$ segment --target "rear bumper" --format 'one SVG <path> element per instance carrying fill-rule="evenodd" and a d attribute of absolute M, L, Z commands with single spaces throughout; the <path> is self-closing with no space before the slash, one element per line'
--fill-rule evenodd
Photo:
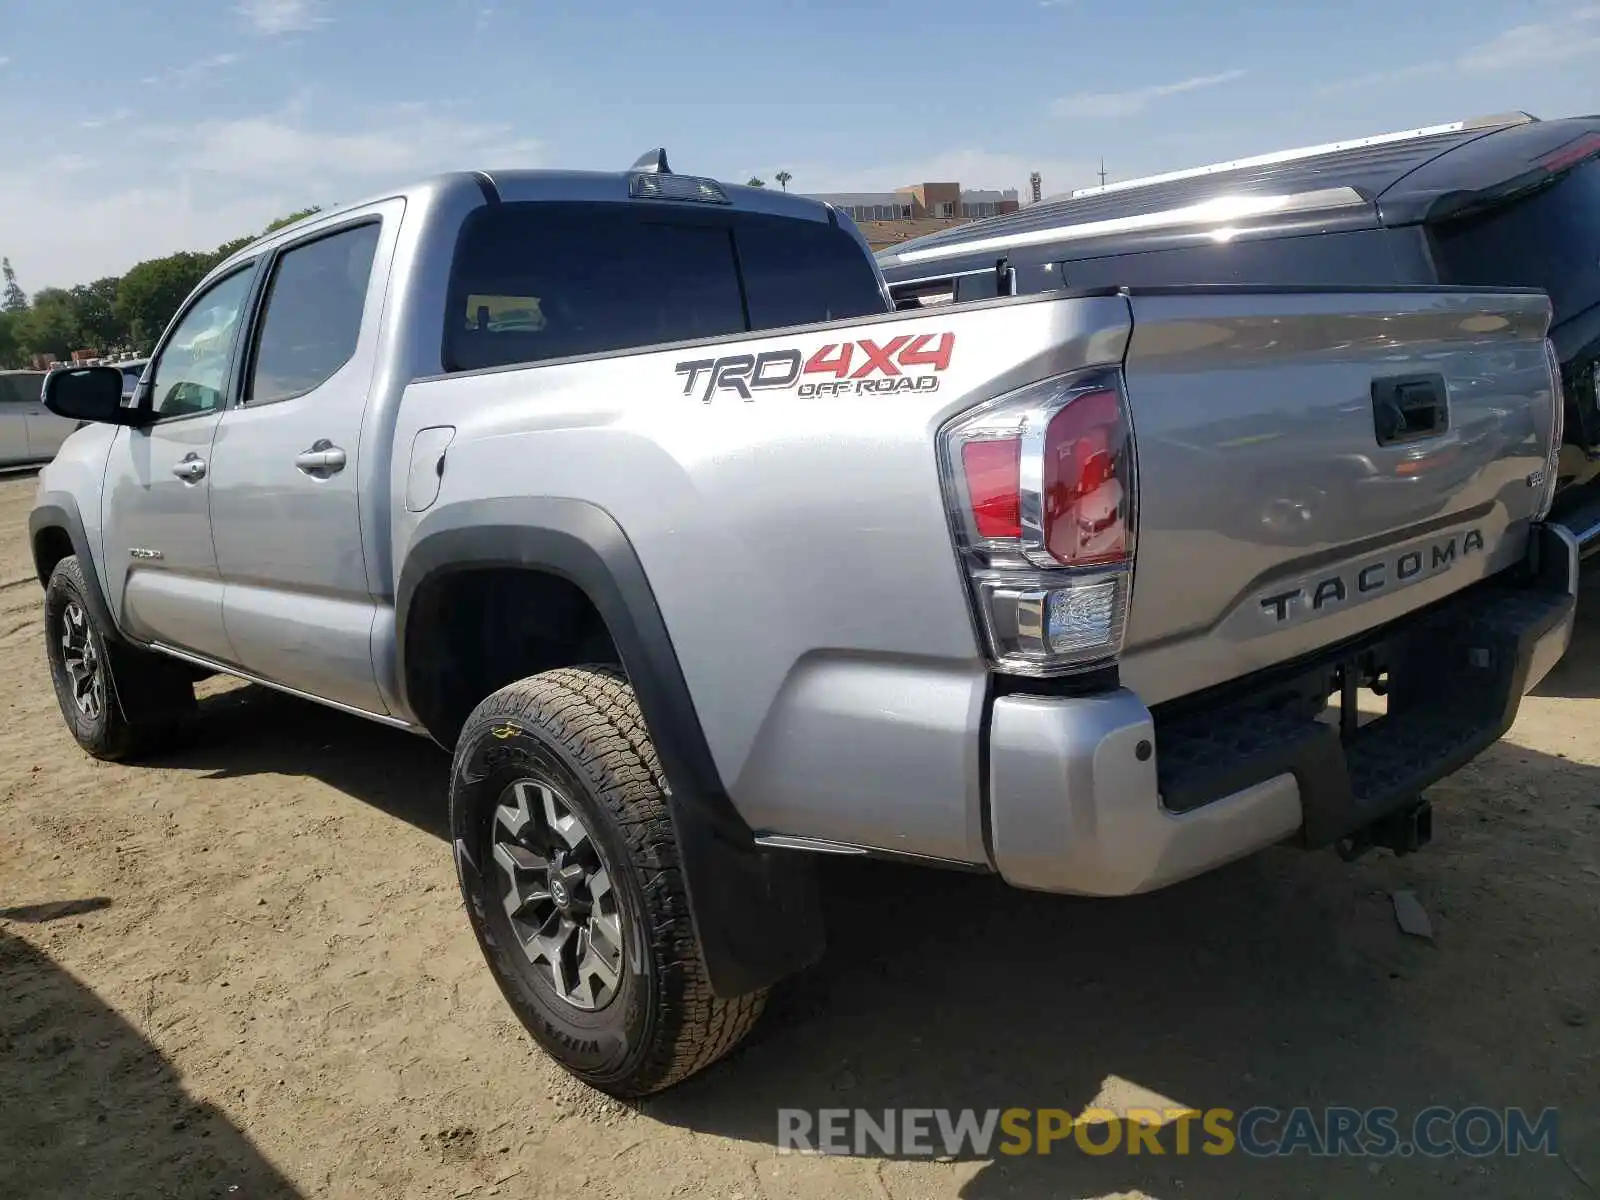
<path fill-rule="evenodd" d="M 1576 541 L 1580 557 L 1588 557 L 1600 551 L 1600 485 L 1591 485 L 1576 487 L 1557 497 L 1555 522 L 1569 530 Z"/>
<path fill-rule="evenodd" d="M 992 865 L 1014 886 L 1056 892 L 1117 896 L 1156 889 L 1289 839 L 1310 847 L 1332 844 L 1413 803 L 1421 791 L 1474 757 L 1500 737 L 1514 720 L 1522 696 L 1556 664 L 1570 642 L 1577 590 L 1578 542 L 1572 530 L 1550 523 L 1532 540 L 1529 563 L 1515 581 L 1494 579 L 1350 644 L 1178 710 L 1153 713 L 1128 689 L 1087 697 L 1011 695 L 995 699 L 990 727 L 988 777 Z M 1347 735 L 1314 715 L 1318 690 L 1344 665 L 1381 663 L 1390 683 L 1388 715 Z"/>

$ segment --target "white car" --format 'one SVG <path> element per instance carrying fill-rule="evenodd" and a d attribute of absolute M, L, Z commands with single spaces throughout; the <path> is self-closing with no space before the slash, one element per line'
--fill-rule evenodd
<path fill-rule="evenodd" d="M 122 392 L 124 404 L 130 402 L 149 359 L 138 359 L 110 363 L 123 373 L 123 385 Z"/>
<path fill-rule="evenodd" d="M 82 423 L 52 414 L 43 407 L 41 396 L 46 373 L 41 371 L 15 370 L 0 372 L 0 469 L 51 461 L 63 442 Z"/>

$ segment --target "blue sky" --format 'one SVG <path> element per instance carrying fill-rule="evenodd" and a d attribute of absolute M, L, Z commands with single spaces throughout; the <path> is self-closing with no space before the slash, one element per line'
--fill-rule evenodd
<path fill-rule="evenodd" d="M 620 169 L 650 145 L 666 144 L 676 170 L 737 179 L 789 169 L 797 191 L 886 189 L 928 179 L 956 179 L 971 187 L 1025 187 L 1029 170 L 1041 170 L 1047 194 L 1094 182 L 1102 154 L 1112 179 L 1282 148 L 1520 108 L 1548 117 L 1600 110 L 1600 3 L 1361 0 L 1306 5 L 1259 0 L 1222 6 L 1186 0 L 923 0 L 919 3 L 617 2 L 610 0 L 222 0 L 160 0 L 135 7 L 107 0 L 3 0 L 0 22 L 0 244 L 29 290 L 84 281 L 176 249 L 210 247 L 302 205 L 339 203 L 435 170 L 512 164 Z"/>

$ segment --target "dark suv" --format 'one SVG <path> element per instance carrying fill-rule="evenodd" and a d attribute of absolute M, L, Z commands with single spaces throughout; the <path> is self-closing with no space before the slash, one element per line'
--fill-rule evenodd
<path fill-rule="evenodd" d="M 1273 154 L 1079 191 L 1023 210 L 904 242 L 878 255 L 899 307 L 1055 289 L 1218 284 L 1349 286 L 1440 284 L 1529 286 L 1546 290 L 1555 308 L 1551 338 L 1562 362 L 1567 404 L 1560 482 L 1569 491 L 1600 473 L 1600 116 L 1543 121 L 1520 112 Z"/>

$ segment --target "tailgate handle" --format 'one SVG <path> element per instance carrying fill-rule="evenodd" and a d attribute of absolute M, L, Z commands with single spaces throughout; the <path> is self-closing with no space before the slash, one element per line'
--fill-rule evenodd
<path fill-rule="evenodd" d="M 1393 376 L 1372 380 L 1371 390 L 1375 431 L 1379 447 L 1400 444 L 1437 436 L 1447 431 L 1449 423 L 1447 386 L 1442 375 L 1436 374 Z"/>

